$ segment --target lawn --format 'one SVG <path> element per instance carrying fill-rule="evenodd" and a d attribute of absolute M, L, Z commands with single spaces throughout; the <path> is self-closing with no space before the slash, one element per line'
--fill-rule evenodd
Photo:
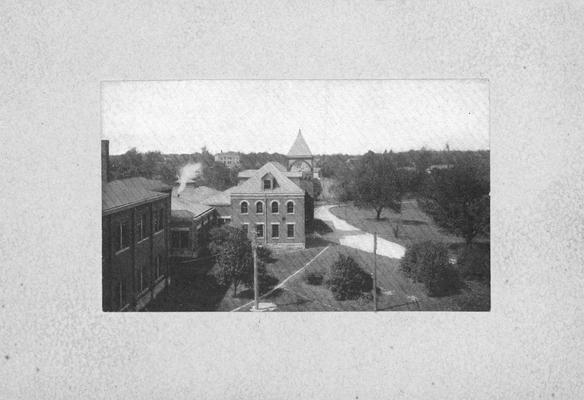
<path fill-rule="evenodd" d="M 450 245 L 461 245 L 465 243 L 463 239 L 443 232 L 433 223 L 432 219 L 419 208 L 416 199 L 406 200 L 402 203 L 402 213 L 398 214 L 388 209 L 384 209 L 378 222 L 375 218 L 375 213 L 373 209 L 361 209 L 349 204 L 331 208 L 331 213 L 358 228 L 369 233 L 378 232 L 379 236 L 405 246 L 419 241 L 430 240 L 442 241 Z M 397 237 L 394 235 L 393 228 L 399 222 L 399 232 Z"/>
<path fill-rule="evenodd" d="M 458 309 L 454 297 L 432 298 L 427 296 L 423 285 L 412 282 L 399 271 L 399 260 L 378 256 L 377 261 L 378 311 L 399 311 L 438 310 L 445 311 Z M 303 271 L 286 282 L 284 286 L 261 300 L 273 303 L 277 306 L 276 311 L 373 311 L 373 301 L 369 298 L 339 301 L 335 300 L 330 290 L 324 285 L 312 285 L 305 282 Z M 326 276 L 329 266 L 342 254 L 353 257 L 360 267 L 369 273 L 373 273 L 374 263 L 372 254 L 340 245 L 335 245 L 330 247 L 310 264 L 304 271 L 319 272 Z M 280 267 L 291 262 L 296 257 L 277 260 Z M 240 310 L 248 312 L 252 305 L 248 305 Z M 300 250 L 297 255 L 310 251 Z M 295 268 L 286 268 L 291 271 Z"/>

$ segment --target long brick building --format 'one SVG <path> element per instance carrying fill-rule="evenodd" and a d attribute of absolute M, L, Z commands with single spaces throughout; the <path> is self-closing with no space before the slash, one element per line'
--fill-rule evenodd
<path fill-rule="evenodd" d="M 109 157 L 109 141 L 102 141 L 102 306 L 104 311 L 141 310 L 170 283 L 168 263 L 169 227 L 171 204 L 171 187 L 160 182 L 139 177 L 112 181 L 108 181 Z"/>

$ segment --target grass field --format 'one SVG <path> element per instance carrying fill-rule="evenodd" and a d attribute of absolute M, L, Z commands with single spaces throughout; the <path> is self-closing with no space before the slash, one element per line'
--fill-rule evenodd
<path fill-rule="evenodd" d="M 464 239 L 444 233 L 433 223 L 432 219 L 419 208 L 416 200 L 412 200 L 403 201 L 401 214 L 395 213 L 388 209 L 384 209 L 378 222 L 375 218 L 375 213 L 373 209 L 361 209 L 349 204 L 331 208 L 331 213 L 358 228 L 369 233 L 378 232 L 379 236 L 402 245 L 406 246 L 415 242 L 430 240 L 442 241 L 450 245 L 460 245 L 464 244 Z M 397 238 L 394 234 L 393 229 L 397 224 L 399 227 L 399 232 Z"/>
<path fill-rule="evenodd" d="M 432 298 L 427 296 L 423 285 L 412 282 L 399 271 L 399 260 L 377 256 L 378 311 L 456 310 L 457 308 L 453 298 Z M 341 301 L 335 300 L 330 290 L 323 285 L 311 285 L 305 282 L 303 271 L 290 279 L 284 286 L 262 300 L 273 303 L 277 306 L 277 311 L 373 311 L 373 303 L 372 298 L 363 298 L 356 300 L 347 300 Z M 305 271 L 319 272 L 325 276 L 330 266 L 334 263 L 340 254 L 351 256 L 366 272 L 373 273 L 374 263 L 373 254 L 339 245 L 328 247 L 325 252 L 307 267 Z M 278 263 L 281 267 L 289 264 L 294 259 L 283 259 Z M 252 307 L 249 305 L 240 311 L 247 311 Z M 304 250 L 297 253 L 303 253 L 309 250 Z"/>

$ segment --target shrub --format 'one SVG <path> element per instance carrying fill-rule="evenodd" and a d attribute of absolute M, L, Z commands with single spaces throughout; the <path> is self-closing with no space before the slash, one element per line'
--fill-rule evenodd
<path fill-rule="evenodd" d="M 490 255 L 488 245 L 486 248 L 475 245 L 473 246 L 468 246 L 463 249 L 458 259 L 457 264 L 459 270 L 462 276 L 467 279 L 481 281 L 490 281 Z"/>
<path fill-rule="evenodd" d="M 461 282 L 457 270 L 449 264 L 448 248 L 443 243 L 427 241 L 413 244 L 409 246 L 400 264 L 400 269 L 415 281 L 424 283 L 428 291 L 430 296 L 441 296 L 450 294 L 456 292 L 461 286 Z"/>
<path fill-rule="evenodd" d="M 311 285 L 313 285 L 318 286 L 322 284 L 324 278 L 323 274 L 318 272 L 312 271 L 305 271 L 303 275 L 303 278 L 305 282 Z"/>
<path fill-rule="evenodd" d="M 373 286 L 372 277 L 366 272 L 362 270 L 353 258 L 342 255 L 339 255 L 339 258 L 330 266 L 328 278 L 326 284 L 332 292 L 335 299 L 339 300 L 354 299 L 359 298 L 365 292 L 371 291 Z"/>
<path fill-rule="evenodd" d="M 276 261 L 273 256 L 272 254 L 272 250 L 269 248 L 261 245 L 257 247 L 257 256 L 258 260 L 264 263 L 271 263 L 275 261 Z"/>

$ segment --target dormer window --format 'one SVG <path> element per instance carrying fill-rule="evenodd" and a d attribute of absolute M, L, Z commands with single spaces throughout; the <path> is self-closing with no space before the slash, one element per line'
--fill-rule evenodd
<path fill-rule="evenodd" d="M 270 179 L 264 179 L 263 182 L 264 190 L 268 189 L 272 189 L 272 180 Z"/>

